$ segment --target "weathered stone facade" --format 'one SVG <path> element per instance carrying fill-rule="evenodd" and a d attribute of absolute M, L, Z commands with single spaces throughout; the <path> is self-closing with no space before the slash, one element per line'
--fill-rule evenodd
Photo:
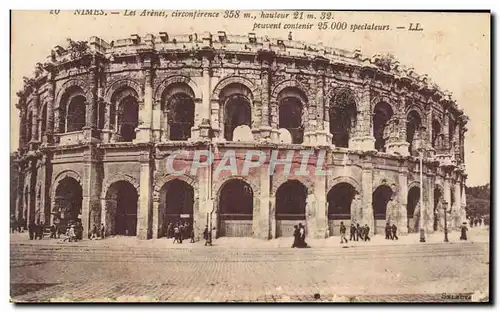
<path fill-rule="evenodd" d="M 421 76 L 388 57 L 364 58 L 359 51 L 349 52 L 291 41 L 257 38 L 253 35 L 231 37 L 220 31 L 217 35 L 197 34 L 174 37 L 166 34 L 137 36 L 108 43 L 94 36 L 87 42 L 70 41 L 68 47 L 55 47 L 45 63 L 37 65 L 34 78 L 25 78 L 25 88 L 19 92 L 20 136 L 16 162 L 21 176 L 17 187 L 16 218 L 27 223 L 38 221 L 51 223 L 80 217 L 87 232 L 93 224 L 105 223 L 109 234 L 135 235 L 144 239 L 164 236 L 165 224 L 176 217 L 189 218 L 199 236 L 211 215 L 219 235 L 256 237 L 267 239 L 289 234 L 293 223 L 304 222 L 311 237 L 324 237 L 337 234 L 340 220 L 367 224 L 379 234 L 386 221 L 396 223 L 401 233 L 418 230 L 420 217 L 419 154 L 423 154 L 423 219 L 426 231 L 442 230 L 444 223 L 444 208 L 448 207 L 449 229 L 456 228 L 465 218 L 464 135 L 468 119 L 448 93 L 442 91 L 425 76 Z M 311 150 L 326 154 L 326 175 L 286 177 L 276 168 L 272 176 L 267 173 L 269 163 L 249 171 L 248 175 L 213 177 L 214 167 L 205 167 L 192 174 L 177 176 L 169 174 L 166 156 L 179 149 L 192 152 L 212 147 L 222 153 L 233 149 L 238 156 L 257 149 L 266 153 Z M 251 194 L 250 200 L 242 199 L 246 213 L 228 206 L 233 195 L 221 195 L 231 182 L 236 193 Z M 179 189 L 185 198 L 178 202 Z"/>

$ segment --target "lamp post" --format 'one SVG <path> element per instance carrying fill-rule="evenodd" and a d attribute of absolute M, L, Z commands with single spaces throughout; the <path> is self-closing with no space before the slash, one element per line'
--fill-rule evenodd
<path fill-rule="evenodd" d="M 419 215 L 420 235 L 420 242 L 426 242 L 425 237 L 425 233 L 423 215 L 423 151 L 421 148 L 419 151 L 419 158 L 420 178 L 419 176 L 420 184 L 420 194 L 419 207 L 420 211 Z"/>
<path fill-rule="evenodd" d="M 447 215 L 448 203 L 447 201 L 443 201 L 444 217 L 444 242 L 449 242 L 448 237 L 447 220 Z"/>

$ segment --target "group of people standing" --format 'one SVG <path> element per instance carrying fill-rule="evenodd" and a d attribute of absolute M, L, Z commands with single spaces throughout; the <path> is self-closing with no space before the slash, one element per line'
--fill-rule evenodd
<path fill-rule="evenodd" d="M 299 225 L 294 225 L 294 233 L 293 231 L 294 240 L 292 246 L 292 248 L 310 248 L 310 247 L 305 241 L 306 233 L 304 225 L 301 223 L 297 224 Z"/>
<path fill-rule="evenodd" d="M 165 236 L 169 239 L 173 238 L 173 243 L 182 243 L 183 240 L 186 239 L 190 238 L 190 242 L 193 243 L 195 242 L 195 236 L 194 229 L 190 224 L 189 222 L 182 223 L 181 221 L 178 221 L 174 223 L 169 222 L 167 226 Z"/>
<path fill-rule="evenodd" d="M 369 235 L 370 231 L 370 227 L 366 224 L 364 226 L 360 226 L 358 222 L 355 226 L 352 222 L 350 228 L 350 237 L 349 241 L 357 241 L 361 239 L 363 241 L 370 241 L 370 237 Z M 342 220 L 340 224 L 341 243 L 347 243 L 348 241 L 346 237 L 346 233 L 347 229 Z"/>

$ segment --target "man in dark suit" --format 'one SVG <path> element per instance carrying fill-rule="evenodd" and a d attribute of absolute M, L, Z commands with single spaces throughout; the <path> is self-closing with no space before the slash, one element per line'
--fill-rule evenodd
<path fill-rule="evenodd" d="M 389 222 L 386 223 L 385 232 L 385 239 L 391 239 L 391 230 L 392 230 Z"/>
<path fill-rule="evenodd" d="M 366 241 L 370 241 L 370 239 L 369 235 L 370 229 L 367 224 L 365 224 L 364 229 L 364 240 Z"/>
<path fill-rule="evenodd" d="M 356 228 L 354 224 L 355 223 L 351 223 L 350 228 L 350 239 L 348 240 L 353 241 L 351 240 L 356 240 Z"/>
<path fill-rule="evenodd" d="M 392 233 L 392 239 L 394 239 L 398 240 L 397 231 L 397 226 L 394 224 L 393 224 L 391 229 Z"/>

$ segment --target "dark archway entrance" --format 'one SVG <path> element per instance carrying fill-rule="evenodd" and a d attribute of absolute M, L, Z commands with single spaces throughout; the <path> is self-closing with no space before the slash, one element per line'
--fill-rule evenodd
<path fill-rule="evenodd" d="M 302 223 L 305 227 L 306 223 L 306 210 L 307 196 L 308 192 L 306 187 L 300 182 L 296 180 L 289 180 L 281 185 L 276 192 L 276 237 L 286 236 L 285 237 L 293 236 L 293 226 Z"/>
<path fill-rule="evenodd" d="M 119 181 L 112 184 L 107 191 L 106 202 L 107 208 L 106 206 L 107 213 L 106 220 L 110 222 L 107 225 L 109 234 L 132 236 L 136 236 L 137 232 L 137 219 L 138 199 L 139 197 L 136 188 L 130 183 L 126 181 Z"/>
<path fill-rule="evenodd" d="M 250 185 L 243 180 L 233 179 L 225 183 L 220 191 L 219 206 L 219 227 L 218 236 L 239 237 L 248 237 L 252 236 L 253 210 L 253 191 Z"/>
<path fill-rule="evenodd" d="M 387 206 L 393 195 L 393 191 L 389 186 L 385 185 L 381 185 L 373 192 L 372 203 L 375 223 L 374 234 L 385 233 L 386 220 L 387 212 Z"/>
<path fill-rule="evenodd" d="M 340 222 L 342 222 L 348 227 L 351 221 L 351 207 L 356 191 L 352 185 L 348 183 L 343 182 L 333 186 L 327 195 L 328 207 L 328 220 L 329 232 L 331 236 L 336 236 L 340 235 Z"/>
<path fill-rule="evenodd" d="M 420 187 L 414 186 L 409 190 L 407 198 L 407 217 L 408 233 L 413 233 L 419 231 L 420 209 L 419 205 L 420 197 Z"/>
<path fill-rule="evenodd" d="M 441 214 L 442 207 L 443 193 L 440 188 L 436 187 L 434 190 L 434 206 L 433 210 L 434 214 L 434 222 L 433 226 L 435 232 L 439 230 L 439 226 L 441 222 L 440 218 Z"/>
<path fill-rule="evenodd" d="M 238 94 L 234 94 L 227 98 L 225 105 L 225 109 L 224 134 L 226 141 L 233 141 L 233 133 L 236 127 L 243 125 L 251 127 L 251 106 L 249 100 L 244 95 Z"/>
<path fill-rule="evenodd" d="M 119 103 L 118 110 L 118 119 L 119 131 L 121 138 L 122 142 L 131 142 L 135 139 L 136 135 L 135 129 L 138 127 L 139 106 L 135 97 L 131 96 L 127 96 Z"/>
<path fill-rule="evenodd" d="M 193 225 L 194 201 L 194 190 L 192 186 L 186 182 L 178 179 L 173 180 L 168 182 L 161 188 L 160 195 L 159 231 L 159 237 L 167 236 L 167 231 L 168 225 L 170 222 L 173 226 L 178 222 L 182 222 L 182 224 L 188 223 L 190 230 Z"/>
<path fill-rule="evenodd" d="M 68 226 L 72 222 L 77 222 L 82 212 L 82 188 L 79 182 L 73 178 L 69 177 L 66 177 L 60 181 L 56 189 L 54 201 L 55 206 L 52 212 L 53 216 L 53 223 L 58 224 L 62 227 Z"/>

